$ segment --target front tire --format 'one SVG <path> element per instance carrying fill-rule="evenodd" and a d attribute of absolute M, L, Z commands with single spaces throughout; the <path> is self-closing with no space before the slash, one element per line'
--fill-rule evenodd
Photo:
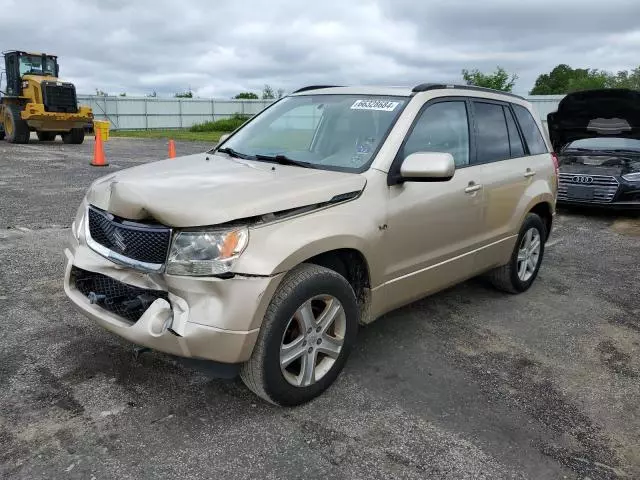
<path fill-rule="evenodd" d="M 84 129 L 80 128 L 75 128 L 70 131 L 62 134 L 62 139 L 65 144 L 82 144 L 84 140 Z"/>
<path fill-rule="evenodd" d="M 21 144 L 25 144 L 29 142 L 30 132 L 28 125 L 21 117 L 21 110 L 20 106 L 13 104 L 9 104 L 5 106 L 4 130 L 5 132 L 5 140 L 10 143 Z"/>
<path fill-rule="evenodd" d="M 358 325 L 359 309 L 353 289 L 344 277 L 332 270 L 312 264 L 301 264 L 288 273 L 277 290 L 268 308 L 251 357 L 241 368 L 241 378 L 250 390 L 262 398 L 277 405 L 292 406 L 307 402 L 324 392 L 335 380 L 344 366 L 356 338 Z"/>
<path fill-rule="evenodd" d="M 528 213 L 521 228 L 509 263 L 492 271 L 488 275 L 489 281 L 498 289 L 510 293 L 522 293 L 530 288 L 537 276 L 542 262 L 547 234 L 545 224 L 537 214 Z"/>

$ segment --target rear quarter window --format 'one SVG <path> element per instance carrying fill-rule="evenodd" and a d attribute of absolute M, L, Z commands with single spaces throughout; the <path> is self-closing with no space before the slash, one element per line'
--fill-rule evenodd
<path fill-rule="evenodd" d="M 542 135 L 532 115 L 528 109 L 520 105 L 512 104 L 516 117 L 529 150 L 530 155 L 535 155 L 547 153 L 548 149 L 545 143 Z"/>

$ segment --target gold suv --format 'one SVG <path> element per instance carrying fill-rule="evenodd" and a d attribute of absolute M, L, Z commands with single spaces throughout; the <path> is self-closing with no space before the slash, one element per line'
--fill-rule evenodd
<path fill-rule="evenodd" d="M 282 405 L 298 405 L 320 394 L 337 378 L 354 344 L 359 324 L 367 324 L 390 310 L 483 273 L 500 289 L 514 293 L 526 291 L 538 275 L 555 210 L 558 166 L 529 103 L 518 96 L 475 87 L 423 84 L 411 89 L 390 88 L 306 87 L 274 103 L 207 153 L 148 164 L 106 175 L 91 185 L 73 223 L 65 280 L 65 292 L 86 316 L 131 342 L 174 355 L 214 361 L 240 373 L 247 386 L 265 400 Z"/>

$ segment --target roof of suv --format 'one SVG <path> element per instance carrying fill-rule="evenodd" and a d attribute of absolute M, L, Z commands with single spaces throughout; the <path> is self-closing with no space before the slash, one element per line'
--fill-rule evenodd
<path fill-rule="evenodd" d="M 428 91 L 446 90 L 455 91 L 472 91 L 505 96 L 525 100 L 524 98 L 509 92 L 500 91 L 487 88 L 465 85 L 460 85 L 436 83 L 423 83 L 412 88 L 408 87 L 404 87 L 346 86 L 317 85 L 304 87 L 299 89 L 292 93 L 292 95 L 327 94 L 352 94 L 369 95 L 402 96 L 409 97 L 417 93 Z"/>

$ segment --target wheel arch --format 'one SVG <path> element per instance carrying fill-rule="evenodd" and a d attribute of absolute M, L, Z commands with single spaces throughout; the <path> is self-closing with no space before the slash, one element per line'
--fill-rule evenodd
<path fill-rule="evenodd" d="M 542 200 L 532 205 L 527 213 L 533 213 L 538 215 L 543 221 L 545 225 L 546 229 L 546 236 L 545 241 L 548 240 L 552 230 L 554 213 L 552 205 L 546 200 Z"/>

